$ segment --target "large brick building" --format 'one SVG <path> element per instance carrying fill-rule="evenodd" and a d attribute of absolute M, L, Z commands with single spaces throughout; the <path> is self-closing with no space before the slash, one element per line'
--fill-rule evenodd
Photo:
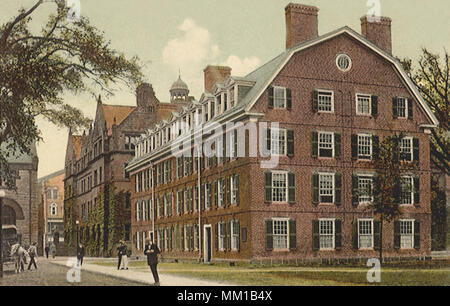
<path fill-rule="evenodd" d="M 38 252 L 42 255 L 42 237 L 39 233 L 38 225 L 39 217 L 38 180 L 37 182 L 38 159 L 34 142 L 31 146 L 31 150 L 30 154 L 16 153 L 11 153 L 7 158 L 10 168 L 13 173 L 15 190 L 8 190 L 4 181 L 0 177 L 0 189 L 5 189 L 6 196 L 3 200 L 2 217 L 2 226 L 4 239 L 15 236 L 22 245 L 27 246 L 34 242 L 38 243 Z M 1 149 L 6 151 L 6 145 Z"/>
<path fill-rule="evenodd" d="M 346 26 L 324 35 L 318 36 L 318 8 L 290 3 L 286 8 L 286 51 L 244 77 L 231 76 L 231 68 L 208 66 L 204 71 L 205 91 L 200 99 L 157 125 L 138 141 L 135 157 L 127 167 L 132 179 L 132 223 L 133 249 L 136 254 L 142 254 L 145 239 L 155 237 L 166 258 L 214 260 L 308 260 L 322 258 L 353 258 L 376 257 L 381 243 L 386 257 L 424 257 L 430 255 L 430 157 L 429 145 L 430 131 L 438 122 L 399 63 L 392 55 L 391 22 L 390 18 L 361 18 L 362 35 Z M 393 222 L 383 222 L 383 242 L 379 240 L 380 223 L 368 207 L 377 175 L 370 163 L 376 153 L 375 144 L 394 133 L 405 133 L 400 147 L 406 160 L 418 162 L 417 171 L 405 173 L 402 181 L 401 216 Z M 193 155 L 201 147 L 193 144 L 182 148 L 191 155 L 177 156 L 172 149 L 191 139 L 198 139 L 204 148 L 212 146 L 217 156 Z M 210 146 L 209 131 L 218 127 L 225 127 L 226 133 L 212 133 L 217 140 Z M 248 130 L 237 129 L 229 123 L 243 123 Z M 271 166 L 265 164 L 267 154 L 277 162 Z"/>
<path fill-rule="evenodd" d="M 63 222 L 64 210 L 64 179 L 65 171 L 61 170 L 38 179 L 40 199 L 41 203 L 40 207 L 43 220 L 43 240 L 42 247 L 49 246 L 53 241 L 57 249 L 57 256 L 65 255 L 64 238 L 64 226 Z"/>
<path fill-rule="evenodd" d="M 125 168 L 134 155 L 135 144 L 140 135 L 146 132 L 148 127 L 165 118 L 172 112 L 185 105 L 194 98 L 188 96 L 189 90 L 184 82 L 179 78 L 171 87 L 171 103 L 161 103 L 157 98 L 151 84 L 144 83 L 137 88 L 137 106 L 107 105 L 102 103 L 99 96 L 94 122 L 88 132 L 81 135 L 74 135 L 70 131 L 66 152 L 64 188 L 65 192 L 64 201 L 64 233 L 66 244 L 72 253 L 74 249 L 78 239 L 83 242 L 89 255 L 102 256 L 109 256 L 114 249 L 115 245 L 119 239 L 129 240 L 131 223 L 129 199 L 130 181 Z"/>

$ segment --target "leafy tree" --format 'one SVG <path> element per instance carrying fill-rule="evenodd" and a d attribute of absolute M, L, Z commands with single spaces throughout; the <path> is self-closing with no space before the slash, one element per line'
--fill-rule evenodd
<path fill-rule="evenodd" d="M 109 94 L 113 93 L 113 85 L 120 83 L 132 88 L 140 83 L 142 79 L 141 69 L 137 56 L 127 60 L 125 55 L 111 48 L 110 42 L 106 40 L 103 33 L 90 24 L 88 18 L 82 16 L 77 20 L 68 17 L 69 9 L 63 0 L 38 0 L 29 10 L 22 8 L 15 17 L 0 26 L 0 145 L 0 176 L 6 178 L 7 183 L 11 184 L 11 174 L 6 160 L 12 152 L 30 153 L 30 144 L 41 139 L 41 133 L 36 124 L 36 117 L 42 117 L 59 127 L 68 127 L 74 130 L 81 127 L 88 127 L 90 122 L 79 109 L 75 108 L 63 100 L 63 94 L 69 92 L 76 94 L 83 92 L 93 93 L 97 90 L 105 91 Z M 47 23 L 43 25 L 39 33 L 34 33 L 30 28 L 30 22 L 34 14 L 45 5 L 54 5 L 55 9 L 48 17 Z"/>
<path fill-rule="evenodd" d="M 392 221 L 401 214 L 400 204 L 401 200 L 401 191 L 402 173 L 406 170 L 412 170 L 417 167 L 416 162 L 403 162 L 402 153 L 400 147 L 400 143 L 404 135 L 402 134 L 395 134 L 390 136 L 384 137 L 383 141 L 378 144 L 374 144 L 376 153 L 372 161 L 372 166 L 377 170 L 377 175 L 374 183 L 373 200 L 369 207 L 373 211 L 374 215 L 379 217 L 380 223 L 380 237 L 374 237 L 380 241 L 379 256 L 380 262 L 383 262 L 383 223 Z"/>
<path fill-rule="evenodd" d="M 450 175 L 450 134 L 449 130 L 450 122 L 450 57 L 446 50 L 443 57 L 437 54 L 433 54 L 424 47 L 421 57 L 415 67 L 410 59 L 405 59 L 401 61 L 404 67 L 428 104 L 440 123 L 439 127 L 432 130 L 431 147 L 431 161 L 433 166 L 439 169 L 445 174 Z"/>

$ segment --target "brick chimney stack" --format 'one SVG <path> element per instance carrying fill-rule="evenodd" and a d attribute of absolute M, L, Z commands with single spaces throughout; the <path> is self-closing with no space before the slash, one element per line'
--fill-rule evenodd
<path fill-rule="evenodd" d="M 211 92 L 213 87 L 217 83 L 224 83 L 227 78 L 227 77 L 231 75 L 231 68 L 226 66 L 214 66 L 208 65 L 204 70 L 204 81 L 205 91 L 207 92 Z"/>
<path fill-rule="evenodd" d="M 298 4 L 290 3 L 285 7 L 286 27 L 286 48 L 288 49 L 298 44 L 311 39 L 318 37 L 318 13 L 319 9 L 317 7 Z"/>
<path fill-rule="evenodd" d="M 392 20 L 387 17 L 381 17 L 363 16 L 361 19 L 361 27 L 362 35 L 379 47 L 390 54 L 392 54 L 392 47 L 391 24 Z"/>
<path fill-rule="evenodd" d="M 137 106 L 144 107 L 148 106 L 151 100 L 151 99 L 155 94 L 151 84 L 147 83 L 143 83 L 138 86 L 136 90 L 137 100 Z"/>

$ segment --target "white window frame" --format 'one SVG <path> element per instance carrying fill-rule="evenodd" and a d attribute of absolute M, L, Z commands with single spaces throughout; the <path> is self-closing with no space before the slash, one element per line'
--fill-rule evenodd
<path fill-rule="evenodd" d="M 281 128 L 273 128 L 271 129 L 270 130 L 270 137 L 271 155 L 280 156 L 286 156 L 287 154 L 287 129 Z M 283 146 L 284 151 L 280 152 L 280 137 L 283 133 L 284 137 Z M 278 134 L 278 138 L 273 137 Z M 277 148 L 277 151 L 275 151 L 275 148 Z"/>
<path fill-rule="evenodd" d="M 404 97 L 397 97 L 396 100 L 397 106 L 396 104 L 397 110 L 397 118 L 409 119 L 407 118 L 409 118 L 408 107 L 409 107 L 408 102 L 408 98 Z M 400 116 L 399 113 L 399 109 L 398 102 L 401 98 L 404 102 L 404 106 L 405 110 L 404 112 L 405 116 Z"/>
<path fill-rule="evenodd" d="M 273 245 L 273 249 L 276 250 L 282 251 L 286 251 L 290 249 L 289 238 L 290 229 L 289 228 L 289 218 L 272 218 L 272 231 Z M 284 234 L 275 234 L 275 222 L 285 222 L 286 224 L 286 233 Z M 277 246 L 276 245 L 275 239 L 276 237 L 274 236 L 285 236 L 286 240 L 286 248 L 280 248 Z"/>
<path fill-rule="evenodd" d="M 135 205 L 136 204 L 136 206 L 135 206 L 136 208 L 136 221 L 140 221 L 140 201 L 136 201 Z"/>
<path fill-rule="evenodd" d="M 415 188 L 414 183 L 414 176 L 412 175 L 403 175 L 401 178 L 400 186 L 401 192 L 400 205 L 405 206 L 410 206 L 415 204 L 414 199 Z M 403 193 L 404 195 L 403 188 L 403 180 L 406 179 L 410 180 L 410 192 L 408 192 L 410 195 L 410 199 L 411 199 L 410 203 L 403 203 Z"/>
<path fill-rule="evenodd" d="M 357 227 L 358 227 L 357 231 L 358 235 L 358 249 L 363 250 L 373 250 L 374 248 L 374 219 L 372 218 L 360 218 L 359 220 L 358 218 L 358 223 Z M 371 224 L 371 247 L 361 247 L 360 239 L 362 234 L 360 232 L 360 222 L 370 222 Z M 364 234 L 364 236 L 369 236 L 368 234 Z"/>
<path fill-rule="evenodd" d="M 410 159 L 408 160 L 404 160 L 409 162 L 413 161 L 414 157 L 414 146 L 413 137 L 409 136 L 406 136 L 400 140 L 400 152 L 403 153 L 403 142 L 404 140 L 408 140 L 410 144 L 410 150 L 409 155 L 410 153 Z"/>
<path fill-rule="evenodd" d="M 231 198 L 231 204 L 236 204 L 238 199 L 237 198 L 237 191 L 239 187 L 238 185 L 236 189 L 235 183 L 236 185 L 236 175 L 232 175 L 230 180 L 231 192 L 230 196 Z"/>
<path fill-rule="evenodd" d="M 205 209 L 210 209 L 211 207 L 211 183 L 205 183 Z"/>
<path fill-rule="evenodd" d="M 400 234 L 399 232 L 400 238 L 400 249 L 414 249 L 414 235 L 415 231 L 414 227 L 415 219 L 401 219 L 399 220 L 400 224 Z M 411 224 L 411 234 L 409 234 L 411 241 L 411 247 L 403 247 L 402 244 L 402 236 L 406 236 L 406 234 L 402 234 L 402 222 L 410 222 Z"/>
<path fill-rule="evenodd" d="M 373 156 L 373 135 L 371 134 L 363 133 L 359 133 L 361 134 L 357 134 L 357 149 L 358 159 L 361 160 L 372 160 Z M 368 137 L 370 142 L 369 151 L 370 149 L 370 157 L 366 158 L 368 157 L 365 155 L 363 157 L 359 157 L 361 156 L 360 151 L 360 137 Z"/>
<path fill-rule="evenodd" d="M 317 101 L 317 111 L 320 113 L 334 113 L 335 109 L 334 104 L 334 91 L 330 90 L 322 89 L 317 89 L 318 96 Z M 323 96 L 331 94 L 331 110 L 328 111 L 324 110 L 320 110 L 320 97 Z"/>
<path fill-rule="evenodd" d="M 324 159 L 330 158 L 334 158 L 335 156 L 335 133 L 333 132 L 318 131 L 318 143 L 317 141 L 318 148 L 318 158 L 326 158 Z M 321 134 L 324 135 L 331 135 L 331 145 L 332 155 L 331 157 L 321 156 L 320 153 L 321 147 L 321 143 L 320 138 Z M 327 148 L 322 148 L 325 149 L 329 149 Z"/>
<path fill-rule="evenodd" d="M 327 251 L 328 250 L 335 250 L 335 220 L 337 219 L 333 218 L 319 218 L 319 246 L 321 251 L 323 250 Z M 329 222 L 331 221 L 332 223 L 332 230 L 333 228 L 332 234 L 325 234 L 321 234 L 321 222 Z M 322 236 L 329 236 L 331 235 L 332 239 L 332 247 L 328 248 L 321 247 L 321 240 Z"/>
<path fill-rule="evenodd" d="M 137 250 L 140 250 L 141 245 L 140 244 L 140 232 L 138 231 L 136 231 L 136 246 Z"/>
<path fill-rule="evenodd" d="M 356 95 L 356 114 L 359 115 L 366 116 L 370 116 L 372 113 L 372 95 L 368 94 L 358 93 Z M 367 113 L 363 112 L 360 111 L 359 104 L 360 101 L 359 98 L 364 98 L 368 99 L 368 111 Z"/>
<path fill-rule="evenodd" d="M 276 188 L 280 188 L 281 190 L 281 187 L 275 187 L 274 184 L 274 179 L 275 175 L 284 175 L 285 177 L 285 192 L 284 190 L 285 200 L 283 201 L 277 201 L 273 200 L 272 203 L 287 203 L 288 201 L 288 194 L 289 190 L 288 179 L 288 171 L 283 171 L 277 170 L 275 171 L 271 171 L 272 177 L 271 187 L 272 189 L 272 199 L 275 199 L 275 195 L 274 193 Z"/>
<path fill-rule="evenodd" d="M 336 190 L 335 185 L 335 173 L 329 172 L 319 172 L 319 203 L 327 205 L 333 205 L 335 201 L 335 194 Z M 322 190 L 320 184 L 321 180 L 321 176 L 323 176 L 325 175 L 329 176 L 328 175 L 332 176 L 332 201 L 330 202 L 322 202 L 321 200 L 321 196 L 329 196 L 329 194 L 322 194 Z"/>
<path fill-rule="evenodd" d="M 227 224 L 223 221 L 220 221 L 218 224 L 218 239 L 219 239 L 218 243 L 218 247 L 219 251 L 223 251 L 225 250 L 226 240 L 225 224 Z"/>
<path fill-rule="evenodd" d="M 218 191 L 218 196 L 217 194 L 218 200 L 218 207 L 223 207 L 224 205 L 225 192 L 224 191 L 224 185 L 222 179 L 218 179 L 217 181 Z"/>
<path fill-rule="evenodd" d="M 58 208 L 56 203 L 52 203 L 51 205 L 50 212 L 51 210 L 51 215 L 54 216 L 58 214 Z"/>
<path fill-rule="evenodd" d="M 232 220 L 231 223 L 231 231 L 230 229 L 231 237 L 231 250 L 233 251 L 237 251 L 238 249 L 239 232 L 236 235 L 235 233 L 237 225 L 238 220 Z M 237 228 L 237 231 L 239 231 L 239 228 Z"/>
<path fill-rule="evenodd" d="M 274 89 L 273 96 L 273 108 L 276 109 L 286 109 L 287 107 L 287 91 L 285 87 L 277 86 L 273 86 L 273 91 Z M 276 92 L 277 90 L 282 91 L 284 96 L 283 106 L 278 106 L 276 102 L 277 102 L 276 96 Z"/>
<path fill-rule="evenodd" d="M 360 183 L 360 179 L 371 179 L 371 185 L 372 195 L 369 197 L 372 198 L 368 201 L 361 201 L 361 195 L 358 195 L 358 204 L 361 205 L 367 205 L 373 203 L 374 199 L 373 193 L 374 187 L 374 174 L 359 174 L 357 175 L 358 179 L 358 190 L 360 193 L 360 189 L 359 187 Z"/>

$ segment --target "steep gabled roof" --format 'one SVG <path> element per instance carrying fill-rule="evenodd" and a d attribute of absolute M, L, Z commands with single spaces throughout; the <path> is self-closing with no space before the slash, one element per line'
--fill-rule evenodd
<path fill-rule="evenodd" d="M 409 89 L 419 102 L 420 105 L 432 123 L 431 127 L 437 126 L 439 122 L 419 92 L 417 88 L 407 74 L 398 60 L 391 55 L 374 44 L 361 35 L 350 28 L 346 26 L 329 33 L 299 44 L 289 49 L 259 68 L 247 75 L 244 79 L 254 81 L 255 84 L 242 101 L 242 105 L 246 111 L 250 111 L 259 98 L 273 81 L 278 74 L 289 61 L 294 54 L 345 33 L 349 35 L 391 63 L 395 67 Z"/>
<path fill-rule="evenodd" d="M 105 121 L 106 121 L 108 131 L 110 130 L 113 124 L 119 125 L 121 123 L 130 115 L 132 111 L 136 109 L 137 108 L 133 106 L 111 105 L 102 104 L 102 109 Z"/>

